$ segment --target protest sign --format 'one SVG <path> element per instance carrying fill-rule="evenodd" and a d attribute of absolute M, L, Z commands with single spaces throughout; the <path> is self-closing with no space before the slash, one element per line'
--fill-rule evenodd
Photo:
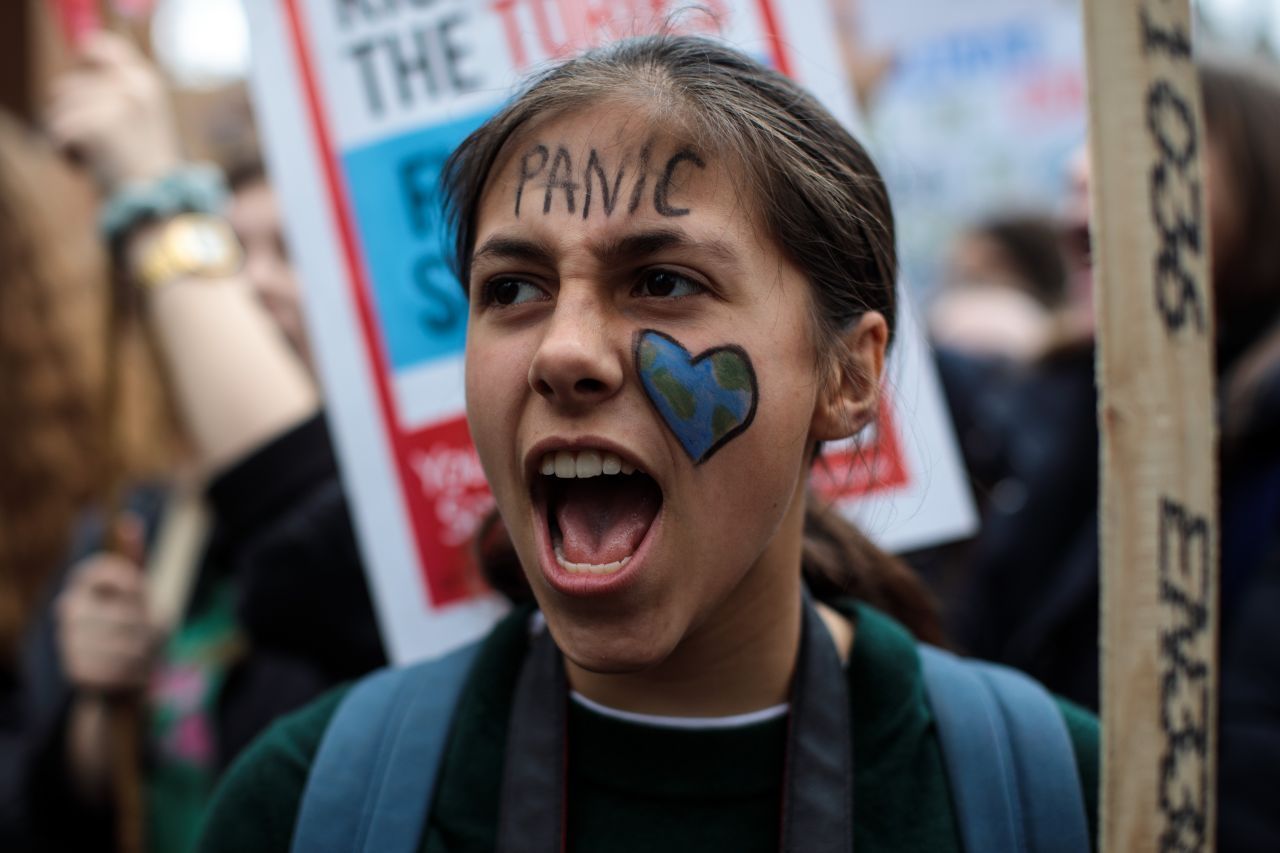
<path fill-rule="evenodd" d="M 885 70 L 868 93 L 867 124 L 873 142 L 878 148 L 902 226 L 900 241 L 905 268 L 917 293 L 935 288 L 947 248 L 963 225 L 1010 213 L 1055 214 L 1062 206 L 1068 160 L 1085 142 L 1085 86 L 1081 27 L 1078 0 L 850 0 L 835 0 L 847 9 L 843 32 L 851 50 L 885 58 Z"/>
<path fill-rule="evenodd" d="M 308 319 L 328 397 L 328 408 L 388 649 L 397 661 L 440 652 L 481 633 L 502 607 L 479 580 L 467 545 L 477 524 L 493 506 L 463 418 L 463 353 L 467 308 L 462 288 L 446 268 L 437 179 L 446 155 L 502 103 L 525 73 L 584 48 L 660 28 L 720 37 L 801 81 L 849 126 L 856 118 L 830 30 L 827 2 L 718 2 L 542 0 L 393 3 L 370 0 L 284 0 L 250 4 L 254 42 L 254 91 L 271 169 L 284 200 L 290 243 L 305 285 Z M 972 512 L 936 384 L 908 317 L 891 388 L 898 409 L 881 424 L 878 456 L 893 452 L 892 477 L 860 484 L 849 478 L 832 479 L 825 491 L 842 501 L 857 493 L 875 497 L 871 533 L 889 544 L 905 547 L 962 535 L 972 528 Z"/>
<path fill-rule="evenodd" d="M 1105 851 L 1208 851 L 1214 848 L 1218 549 L 1212 295 L 1210 291 L 1209 221 L 1203 182 L 1205 145 L 1197 73 L 1191 57 L 1190 9 L 1187 0 L 1088 0 L 1085 16 L 1090 85 L 1093 233 L 1097 295 L 1101 443 L 1102 651 L 1103 791 L 1101 849 Z"/>

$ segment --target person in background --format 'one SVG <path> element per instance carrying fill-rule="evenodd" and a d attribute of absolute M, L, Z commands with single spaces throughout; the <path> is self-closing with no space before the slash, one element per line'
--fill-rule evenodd
<path fill-rule="evenodd" d="M 1210 224 L 1217 325 L 1220 429 L 1221 626 L 1219 801 L 1219 849 L 1225 853 L 1249 853 L 1280 848 L 1280 820 L 1269 792 L 1280 790 L 1280 633 L 1275 615 L 1280 604 L 1280 238 L 1280 148 L 1274 139 L 1280 124 L 1280 68 L 1257 64 L 1249 66 L 1207 64 L 1200 70 L 1207 134 L 1205 183 Z"/>
<path fill-rule="evenodd" d="M 0 115 L 0 648 L 0 849 L 25 850 L 32 843 L 28 775 L 33 746 L 43 738 L 62 701 L 51 632 L 47 630 L 50 591 L 66 567 L 67 556 L 97 528 L 96 514 L 126 480 L 149 480 L 172 466 L 182 446 L 143 335 L 138 328 L 122 321 L 108 291 L 109 264 L 96 233 L 93 185 L 67 163 L 43 135 L 6 115 Z"/>
<path fill-rule="evenodd" d="M 251 160 L 233 165 L 226 174 L 231 195 L 226 211 L 227 219 L 244 249 L 244 275 L 290 345 L 314 375 L 315 367 L 303 319 L 301 287 L 289 254 L 279 201 L 261 161 Z"/>
<path fill-rule="evenodd" d="M 33 726 L 31 706 L 38 692 L 23 662 L 24 637 L 39 614 L 44 591 L 64 559 L 78 513 L 106 492 L 106 422 L 101 391 L 106 342 L 105 261 L 93 235 L 90 198 L 51 147 L 11 116 L 0 113 L 0 630 L 0 849 L 25 852 L 31 843 L 24 778 Z"/>
<path fill-rule="evenodd" d="M 1246 853 L 1280 849 L 1280 824 L 1271 793 L 1280 788 L 1280 648 L 1274 607 L 1280 602 L 1280 239 L 1280 149 L 1274 138 L 1280 123 L 1280 74 L 1274 66 L 1235 67 L 1206 62 L 1200 68 L 1207 141 L 1202 162 L 1211 240 L 1220 428 L 1221 624 L 1219 850 Z M 1092 276 L 1086 220 L 1089 166 L 1079 159 L 1073 167 L 1068 231 L 1072 253 L 1068 332 L 1001 401 L 1009 415 L 990 443 L 1005 450 L 1008 476 L 1019 484 L 1007 506 L 996 500 L 969 555 L 969 588 L 953 622 L 959 644 L 977 655 L 1017 666 L 1085 706 L 1098 707 L 1098 610 L 1099 580 L 1096 392 L 1093 387 Z"/>
<path fill-rule="evenodd" d="M 1028 217 L 994 218 L 964 232 L 954 241 L 944 266 L 943 280 L 929 307 L 928 334 L 936 346 L 981 357 L 1002 358 L 1022 364 L 1035 359 L 1048 348 L 1053 331 L 1055 314 L 1065 302 L 1067 270 L 1058 227 L 1045 220 Z"/>
<path fill-rule="evenodd" d="M 1089 471 L 1057 464 L 1091 453 L 1092 383 L 1091 348 L 1065 331 L 1075 325 L 1074 268 L 1059 226 L 1035 217 L 994 218 L 964 231 L 949 251 L 940 288 L 928 310 L 928 329 L 943 388 L 982 523 L 979 538 L 915 552 L 908 557 L 936 588 L 955 636 L 968 637 L 966 600 L 974 566 L 993 537 L 1002 541 L 1012 534 L 999 532 L 1006 519 L 1026 509 L 1029 483 L 1042 473 L 1060 483 L 1062 504 L 1040 521 L 1046 555 L 1054 554 L 1058 542 L 1049 528 L 1060 522 L 1072 530 L 1093 507 Z"/>
<path fill-rule="evenodd" d="M 97 178 L 105 201 L 101 216 L 121 288 L 112 295 L 151 340 L 186 441 L 181 468 L 203 481 L 213 521 L 206 545 L 196 551 L 190 599 L 173 626 L 157 626 L 142 569 L 146 537 L 136 530 L 109 552 L 91 550 L 70 568 L 49 621 L 51 657 L 67 695 L 35 751 L 29 783 L 32 822 L 42 850 L 109 850 L 113 847 L 116 799 L 108 708 L 113 696 L 136 696 L 145 710 L 142 761 L 149 850 L 189 850 L 213 782 L 232 757 L 269 721 L 327 688 L 385 662 L 312 377 L 300 353 L 306 352 L 295 305 L 267 290 L 292 273 L 262 261 L 262 232 L 272 230 L 249 195 L 231 208 L 255 251 L 249 267 L 228 223 L 219 173 L 183 162 L 163 82 L 130 44 L 106 32 L 87 39 L 78 65 L 56 83 L 47 121 L 50 134 Z M 198 237 L 219 255 L 196 257 L 178 250 L 183 237 Z M 315 549 L 296 561 L 280 550 L 299 538 Z M 322 521 L 312 521 L 318 501 L 327 508 Z"/>

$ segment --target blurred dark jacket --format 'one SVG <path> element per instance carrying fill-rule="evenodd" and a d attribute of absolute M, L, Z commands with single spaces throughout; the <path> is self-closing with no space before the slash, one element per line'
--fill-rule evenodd
<path fill-rule="evenodd" d="M 1098 553 L 1097 546 L 1098 442 L 1092 347 L 1078 347 L 1029 367 L 950 352 L 939 353 L 940 373 L 956 418 L 962 451 L 970 465 L 982 519 L 980 534 L 968 549 L 966 577 L 951 624 L 954 638 L 967 652 L 1025 670 L 1061 695 L 1087 707 L 1097 708 Z"/>
<path fill-rule="evenodd" d="M 1098 436 L 1092 347 L 1087 346 L 1024 369 L 945 351 L 939 355 L 940 371 L 983 514 L 982 532 L 965 550 L 960 599 L 950 626 L 958 645 L 976 656 L 1006 663 L 1030 673 L 1055 692 L 1095 710 L 1099 704 L 1099 655 Z M 1220 451 L 1220 776 L 1219 849 L 1225 853 L 1280 850 L 1280 813 L 1273 804 L 1280 787 L 1280 618 L 1280 458 L 1280 359 L 1248 390 L 1247 405 L 1223 406 L 1224 439 Z M 1247 343 L 1234 339 L 1218 351 L 1222 374 L 1280 327 L 1258 324 Z"/>
<path fill-rule="evenodd" d="M 230 571 L 236 594 L 236 618 L 248 641 L 248 651 L 232 668 L 217 700 L 214 731 L 217 766 L 224 768 L 271 721 L 313 699 L 331 687 L 383 665 L 386 661 L 324 419 L 318 416 L 285 433 L 218 477 L 207 490 L 215 524 L 196 584 L 210 583 Z M 65 725 L 71 694 L 58 665 L 51 612 L 47 612 L 29 644 L 21 672 L 20 724 L 31 752 L 17 760 L 26 762 L 24 777 L 15 794 L 30 823 L 31 850 L 112 850 L 114 834 L 109 813 L 87 807 L 75 797 L 65 770 Z M 99 519 L 85 519 L 71 563 L 101 546 L 103 525 Z M 163 494 L 143 488 L 130 503 L 146 521 L 156 521 Z"/>

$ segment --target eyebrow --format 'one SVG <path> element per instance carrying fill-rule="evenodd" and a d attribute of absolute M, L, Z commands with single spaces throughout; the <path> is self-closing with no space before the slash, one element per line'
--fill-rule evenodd
<path fill-rule="evenodd" d="M 496 235 L 487 240 L 472 254 L 469 266 L 473 267 L 477 261 L 491 258 L 505 260 L 523 261 L 548 266 L 553 264 L 554 254 L 548 244 L 541 241 Z"/>
<path fill-rule="evenodd" d="M 630 234 L 594 245 L 590 251 L 603 264 L 611 266 L 637 261 L 666 250 L 681 249 L 701 252 L 711 256 L 720 263 L 739 270 L 740 258 L 727 243 L 714 239 L 694 239 L 680 229 L 656 228 Z M 548 266 L 554 266 L 554 253 L 548 243 L 538 240 L 504 236 L 500 234 L 487 239 L 471 256 L 472 267 L 479 260 L 491 258 L 526 262 Z"/>
<path fill-rule="evenodd" d="M 685 231 L 677 229 L 660 228 L 642 231 L 611 240 L 597 247 L 594 252 L 601 261 L 613 264 L 639 259 L 671 249 L 681 249 L 701 252 L 709 255 L 721 263 L 736 267 L 740 264 L 737 254 L 724 242 L 712 239 L 706 240 L 692 238 Z"/>

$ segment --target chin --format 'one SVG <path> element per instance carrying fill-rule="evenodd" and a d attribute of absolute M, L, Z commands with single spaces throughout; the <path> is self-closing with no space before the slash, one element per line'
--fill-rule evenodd
<path fill-rule="evenodd" d="M 601 614 L 598 607 L 584 618 L 562 609 L 550 611 L 545 606 L 543 611 L 552 634 L 563 654 L 579 668 L 598 674 L 626 674 L 646 671 L 665 662 L 679 642 L 679 637 L 670 637 L 669 633 L 652 624 L 653 619 L 620 617 L 615 614 Z"/>

